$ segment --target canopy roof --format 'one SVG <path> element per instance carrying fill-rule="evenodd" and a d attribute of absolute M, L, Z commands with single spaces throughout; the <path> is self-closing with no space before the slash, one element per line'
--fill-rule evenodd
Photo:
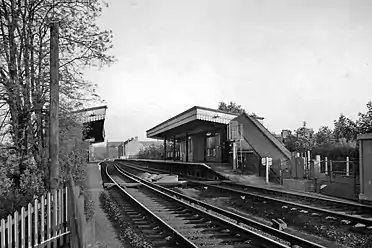
<path fill-rule="evenodd" d="M 169 119 L 146 131 L 148 138 L 155 138 L 160 139 L 169 136 L 170 134 L 173 136 L 178 136 L 184 132 L 189 131 L 198 127 L 200 129 L 203 125 L 206 129 L 208 124 L 211 128 L 221 125 L 227 125 L 230 121 L 239 115 L 227 112 L 198 106 L 195 106 Z"/>
<path fill-rule="evenodd" d="M 88 108 L 76 111 L 73 113 L 80 114 L 81 114 L 82 120 L 84 127 L 83 139 L 88 140 L 92 143 L 97 143 L 104 142 L 105 136 L 104 124 L 106 113 L 107 106 L 105 104 L 104 106 L 100 106 L 96 107 Z"/>

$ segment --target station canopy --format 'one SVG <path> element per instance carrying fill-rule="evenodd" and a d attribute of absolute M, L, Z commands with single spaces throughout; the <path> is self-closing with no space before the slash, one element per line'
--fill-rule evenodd
<path fill-rule="evenodd" d="M 104 122 L 105 120 L 107 105 L 103 106 L 88 108 L 76 111 L 75 113 L 80 115 L 84 126 L 83 139 L 87 141 L 90 141 L 90 143 L 97 143 L 104 142 L 105 138 Z"/>
<path fill-rule="evenodd" d="M 186 136 L 186 134 L 191 135 L 199 132 L 212 130 L 223 126 L 227 126 L 230 121 L 239 115 L 227 112 L 203 107 L 195 106 L 173 117 L 146 131 L 148 138 L 160 139 L 169 138 L 182 138 Z"/>

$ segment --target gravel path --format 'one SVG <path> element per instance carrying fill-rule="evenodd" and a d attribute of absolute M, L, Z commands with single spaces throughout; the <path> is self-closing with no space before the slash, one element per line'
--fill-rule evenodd
<path fill-rule="evenodd" d="M 103 211 L 100 206 L 99 199 L 100 193 L 103 191 L 100 173 L 96 164 L 87 164 L 86 173 L 86 184 L 87 190 L 93 205 L 94 205 L 94 212 L 92 217 L 88 220 L 87 227 L 87 231 L 88 247 L 100 247 L 115 248 L 124 247 L 116 235 L 115 229 L 108 219 L 106 215 Z"/>

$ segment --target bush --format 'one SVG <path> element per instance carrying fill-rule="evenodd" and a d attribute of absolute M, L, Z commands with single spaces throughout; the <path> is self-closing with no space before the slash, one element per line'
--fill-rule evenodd
<path fill-rule="evenodd" d="M 360 160 L 359 159 L 359 147 L 352 144 L 334 144 L 330 145 L 317 147 L 314 147 L 311 152 L 314 159 L 316 155 L 320 155 L 322 157 L 326 157 L 330 160 L 341 161 L 345 161 L 347 156 L 352 161 Z"/>

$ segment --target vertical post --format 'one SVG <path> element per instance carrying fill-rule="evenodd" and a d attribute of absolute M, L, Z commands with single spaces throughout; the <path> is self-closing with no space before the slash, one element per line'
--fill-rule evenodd
<path fill-rule="evenodd" d="M 236 152 L 237 154 L 236 150 L 237 152 L 236 146 L 236 142 L 233 142 L 233 169 L 234 171 L 237 167 L 236 160 Z"/>
<path fill-rule="evenodd" d="M 173 137 L 173 159 L 175 162 L 176 158 L 176 139 L 177 138 Z"/>
<path fill-rule="evenodd" d="M 321 160 L 321 156 L 320 155 L 316 155 L 316 163 L 319 168 L 320 171 Z"/>
<path fill-rule="evenodd" d="M 124 153 L 125 145 L 125 141 L 123 141 L 123 145 L 122 154 L 124 160 L 125 156 L 124 158 L 125 155 L 125 151 Z"/>
<path fill-rule="evenodd" d="M 359 144 L 359 176 L 360 186 L 359 199 L 365 199 L 365 185 L 364 187 L 365 182 L 364 177 L 365 171 L 364 166 L 363 155 L 365 151 L 363 150 L 365 150 L 363 142 L 363 140 L 361 139 L 358 140 Z"/>
<path fill-rule="evenodd" d="M 50 90 L 50 113 L 49 120 L 50 118 L 49 128 L 50 132 L 49 141 L 50 171 L 50 189 L 52 190 L 57 189 L 58 185 L 59 171 L 59 118 L 59 55 L 59 24 L 55 21 L 50 24 Z"/>
<path fill-rule="evenodd" d="M 346 176 L 349 176 L 350 172 L 349 174 L 349 158 L 347 155 L 346 160 Z"/>
<path fill-rule="evenodd" d="M 325 174 L 328 175 L 328 159 L 329 158 L 325 157 Z"/>
<path fill-rule="evenodd" d="M 240 129 L 240 157 L 241 169 L 244 169 L 242 168 L 243 166 L 243 161 L 242 146 L 242 142 L 243 136 L 242 132 L 243 126 L 242 124 L 239 125 Z"/>
<path fill-rule="evenodd" d="M 186 155 L 185 159 L 187 163 L 188 162 L 189 150 L 189 146 L 188 148 L 189 142 L 189 137 L 187 133 L 186 134 L 186 145 L 185 143 L 186 147 L 186 152 L 185 157 Z"/>
<path fill-rule="evenodd" d="M 269 167 L 270 167 L 269 164 L 269 157 L 267 157 L 265 158 L 266 170 L 266 176 L 265 174 L 266 180 L 265 179 L 266 183 L 269 183 L 269 170 L 270 172 Z"/>
<path fill-rule="evenodd" d="M 164 135 L 164 145 L 163 143 L 164 147 L 164 160 L 167 160 L 167 155 L 166 142 L 166 138 Z"/>
<path fill-rule="evenodd" d="M 318 193 L 319 193 L 319 190 L 318 179 L 320 175 L 321 167 L 321 157 L 320 155 L 316 155 L 316 158 L 314 166 L 314 176 L 315 192 Z"/>

